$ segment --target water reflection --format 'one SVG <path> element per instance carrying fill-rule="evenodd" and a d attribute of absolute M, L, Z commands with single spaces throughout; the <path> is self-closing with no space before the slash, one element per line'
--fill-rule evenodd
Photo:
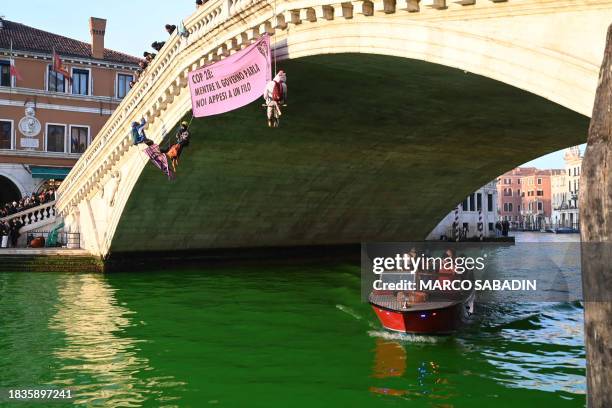
<path fill-rule="evenodd" d="M 406 348 L 402 343 L 384 338 L 377 338 L 374 353 L 374 360 L 372 377 L 377 379 L 400 380 L 399 385 L 405 385 L 401 389 L 389 382 L 388 386 L 370 386 L 369 391 L 376 394 L 408 398 L 413 397 L 426 397 L 436 400 L 445 399 L 449 396 L 435 387 L 439 384 L 448 384 L 447 380 L 441 377 L 438 364 L 434 361 L 429 361 L 420 357 L 414 358 L 409 365 Z M 452 405 L 444 404 L 435 407 L 452 407 Z"/>
<path fill-rule="evenodd" d="M 103 276 L 78 274 L 68 276 L 59 284 L 57 311 L 50 321 L 49 328 L 64 333 L 65 345 L 54 351 L 54 357 L 61 362 L 56 372 L 55 385 L 73 388 L 76 398 L 75 403 L 90 405 L 101 404 L 126 407 L 139 406 L 149 397 L 162 397 L 153 383 L 172 381 L 168 378 L 163 379 L 157 378 L 146 381 L 140 376 L 143 372 L 152 370 L 147 359 L 139 355 L 138 340 L 125 335 L 125 329 L 133 324 L 130 317 L 133 313 L 127 308 L 117 303 L 114 292 Z"/>

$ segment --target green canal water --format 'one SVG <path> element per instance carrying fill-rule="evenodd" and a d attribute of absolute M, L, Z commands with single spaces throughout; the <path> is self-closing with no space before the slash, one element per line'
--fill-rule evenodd
<path fill-rule="evenodd" d="M 478 306 L 481 322 L 452 337 L 409 336 L 389 333 L 382 330 L 370 307 L 360 301 L 360 274 L 358 265 L 332 265 L 172 270 L 114 274 L 0 273 L 0 388 L 69 387 L 77 398 L 68 403 L 0 403 L 4 406 L 197 407 L 451 407 L 585 407 L 585 360 L 581 303 L 489 303 Z"/>

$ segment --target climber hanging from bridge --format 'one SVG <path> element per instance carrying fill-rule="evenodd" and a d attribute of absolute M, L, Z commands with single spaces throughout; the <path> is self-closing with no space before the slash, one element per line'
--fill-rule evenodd
<path fill-rule="evenodd" d="M 170 145 L 169 147 L 160 149 L 161 153 L 165 153 L 169 159 L 170 159 L 173 171 L 176 172 L 179 164 L 179 161 L 183 148 L 189 146 L 190 137 L 189 130 L 190 122 L 184 121 L 180 125 L 175 136 L 176 142 Z"/>
<path fill-rule="evenodd" d="M 157 167 L 165 174 L 166 174 L 169 180 L 174 180 L 174 174 L 172 170 L 168 164 L 168 160 L 167 155 L 160 150 L 160 146 L 156 144 L 150 144 L 145 150 L 144 148 L 144 153 L 148 156 L 151 162 Z"/>
<path fill-rule="evenodd" d="M 154 143 L 149 139 L 148 139 L 144 131 L 144 128 L 147 122 L 143 117 L 140 123 L 135 121 L 132 124 L 131 134 L 133 145 L 137 145 L 141 143 L 145 143 L 148 147 Z"/>
<path fill-rule="evenodd" d="M 279 127 L 279 119 L 282 114 L 281 106 L 286 106 L 287 94 L 286 73 L 281 69 L 272 80 L 268 82 L 265 88 L 263 96 L 265 100 L 265 104 L 267 111 L 268 127 Z"/>

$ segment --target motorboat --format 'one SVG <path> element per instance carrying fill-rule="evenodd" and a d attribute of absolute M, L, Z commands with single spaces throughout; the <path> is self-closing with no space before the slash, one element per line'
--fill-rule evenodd
<path fill-rule="evenodd" d="M 396 332 L 419 334 L 433 334 L 438 335 L 451 334 L 472 321 L 472 317 L 474 310 L 475 291 L 473 287 L 467 291 L 403 291 L 375 290 L 370 293 L 368 300 L 384 328 Z"/>

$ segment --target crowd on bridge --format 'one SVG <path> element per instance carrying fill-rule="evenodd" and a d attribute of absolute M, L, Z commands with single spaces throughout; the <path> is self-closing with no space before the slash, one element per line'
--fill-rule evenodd
<path fill-rule="evenodd" d="M 35 193 L 12 202 L 6 203 L 0 207 L 0 247 L 5 248 L 9 246 L 16 247 L 20 235 L 19 231 L 23 226 L 23 222 L 19 216 L 4 221 L 3 218 L 28 210 L 37 206 L 55 201 L 55 190 L 51 189 L 45 189 L 39 193 Z"/>
<path fill-rule="evenodd" d="M 6 203 L 0 207 L 0 218 L 2 218 L 30 209 L 39 205 L 54 201 L 55 199 L 55 192 L 52 188 L 47 190 L 44 190 L 39 193 L 33 193 L 29 196 L 24 197 L 19 200 Z"/>

